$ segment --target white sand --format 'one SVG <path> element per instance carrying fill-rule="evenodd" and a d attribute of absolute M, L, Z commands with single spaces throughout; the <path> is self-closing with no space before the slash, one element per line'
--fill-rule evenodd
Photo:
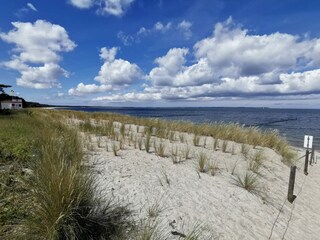
<path fill-rule="evenodd" d="M 119 151 L 119 156 L 115 156 L 111 150 L 111 141 L 105 137 L 101 137 L 101 147 L 97 148 L 97 138 L 92 135 L 92 145 L 95 145 L 95 150 L 91 153 L 90 164 L 94 164 L 98 187 L 102 192 L 102 196 L 114 196 L 115 200 L 125 204 L 130 203 L 129 207 L 134 211 L 136 219 L 148 219 L 148 210 L 154 206 L 160 210 L 157 221 L 165 239 L 179 239 L 170 233 L 174 230 L 186 234 L 193 230 L 195 226 L 207 227 L 213 235 L 212 237 L 204 237 L 201 239 L 282 239 L 309 240 L 320 239 L 320 186 L 319 165 L 311 166 L 307 178 L 303 173 L 303 158 L 297 164 L 295 194 L 299 194 L 293 205 L 286 200 L 288 188 L 289 168 L 281 162 L 281 157 L 271 149 L 264 148 L 250 149 L 251 156 L 257 151 L 262 150 L 265 158 L 259 179 L 261 194 L 253 194 L 233 184 L 232 166 L 237 162 L 236 174 L 243 175 L 248 163 L 240 152 L 242 148 L 240 144 L 229 142 L 228 153 L 212 150 L 213 138 L 207 138 L 206 148 L 192 146 L 192 135 L 185 135 L 192 152 L 192 158 L 177 164 L 173 164 L 170 154 L 173 145 L 181 149 L 185 148 L 187 144 L 179 142 L 177 134 L 174 143 L 165 140 L 167 157 L 163 158 L 156 156 L 152 146 L 150 154 L 143 150 L 135 149 L 126 142 L 125 149 Z M 204 173 L 197 173 L 198 163 L 197 156 L 201 151 L 205 152 L 210 159 L 218 162 L 219 170 L 215 176 L 211 176 L 210 172 Z M 297 155 L 301 156 L 305 153 L 300 150 Z M 106 141 L 109 145 L 109 153 L 106 149 Z M 233 143 L 235 154 L 231 154 Z M 161 140 L 153 138 L 157 143 Z"/>

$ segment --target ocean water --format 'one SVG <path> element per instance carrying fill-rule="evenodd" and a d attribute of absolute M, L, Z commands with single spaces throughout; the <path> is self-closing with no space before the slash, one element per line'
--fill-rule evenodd
<path fill-rule="evenodd" d="M 320 109 L 282 109 L 260 108 L 226 108 L 222 107 L 206 108 L 144 108 L 114 107 L 66 107 L 62 109 L 91 112 L 110 112 L 130 115 L 138 117 L 166 119 L 171 120 L 179 120 L 190 121 L 196 123 L 211 123 L 215 122 L 232 123 L 238 123 L 247 126 L 256 126 L 262 129 L 278 130 L 281 136 L 285 137 L 291 145 L 298 147 L 303 147 L 304 135 L 312 135 L 314 138 L 314 144 L 319 151 L 320 147 Z"/>

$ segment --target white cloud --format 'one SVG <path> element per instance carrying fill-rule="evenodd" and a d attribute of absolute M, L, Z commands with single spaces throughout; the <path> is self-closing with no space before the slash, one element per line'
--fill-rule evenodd
<path fill-rule="evenodd" d="M 23 7 L 16 11 L 15 14 L 16 17 L 20 18 L 24 17 L 27 13 L 32 12 L 30 11 L 36 12 L 38 11 L 36 7 L 31 3 L 27 3 L 26 6 Z"/>
<path fill-rule="evenodd" d="M 188 54 L 189 50 L 185 48 L 172 48 L 174 49 L 170 49 L 166 55 L 162 57 L 157 58 L 155 61 L 159 66 L 151 70 L 148 77 L 152 82 L 154 85 L 159 86 L 175 86 L 178 84 L 176 80 L 177 75 L 181 73 L 183 70 L 183 65 L 184 65 L 186 61 L 185 56 Z"/>
<path fill-rule="evenodd" d="M 73 88 L 69 89 L 68 94 L 71 95 L 81 96 L 82 95 L 95 93 L 104 92 L 111 90 L 114 90 L 111 85 L 104 85 L 88 84 L 86 85 L 82 83 L 79 83 L 76 88 Z"/>
<path fill-rule="evenodd" d="M 94 98 L 93 101 L 98 101 L 117 102 L 138 102 L 152 100 L 160 100 L 161 98 L 161 94 L 159 93 L 142 93 L 130 92 L 132 93 L 120 94 L 115 94 L 107 96 Z"/>
<path fill-rule="evenodd" d="M 74 6 L 81 9 L 87 9 L 91 8 L 95 6 L 97 7 L 97 13 L 103 15 L 111 15 L 119 17 L 123 16 L 127 11 L 132 4 L 133 4 L 134 0 L 70 0 L 69 2 Z"/>
<path fill-rule="evenodd" d="M 113 47 L 109 49 L 105 48 L 107 47 L 102 47 L 104 48 L 101 48 L 100 53 L 99 55 L 101 59 L 105 60 L 107 62 L 113 62 L 115 59 L 117 52 L 120 49 L 116 47 Z"/>
<path fill-rule="evenodd" d="M 137 35 L 145 34 L 145 33 L 149 31 L 144 27 L 141 27 L 137 33 Z"/>
<path fill-rule="evenodd" d="M 125 46 L 130 46 L 133 42 L 137 42 L 138 40 L 138 38 L 134 38 L 136 37 L 130 35 L 126 35 L 123 31 L 119 31 L 117 35 L 117 36 Z"/>
<path fill-rule="evenodd" d="M 159 66 L 151 70 L 147 79 L 151 80 L 154 85 L 159 86 L 180 86 L 197 85 L 205 83 L 212 81 L 213 77 L 213 73 L 211 68 L 207 63 L 206 59 L 201 59 L 196 63 L 190 66 L 185 66 L 186 60 L 185 58 L 189 51 L 185 48 L 174 48 L 169 50 L 165 56 L 158 58 L 155 61 Z"/>
<path fill-rule="evenodd" d="M 94 0 L 70 0 L 70 4 L 71 4 L 76 7 L 82 9 L 87 9 L 93 6 L 94 2 Z"/>
<path fill-rule="evenodd" d="M 155 31 L 159 31 L 163 33 L 167 32 L 170 28 L 171 30 L 172 23 L 170 22 L 164 25 L 162 22 L 158 22 L 154 25 L 153 30 Z"/>
<path fill-rule="evenodd" d="M 218 97 L 227 96 L 236 96 L 273 95 L 307 93 L 313 90 L 317 92 L 319 87 L 320 47 L 320 39 L 307 39 L 283 33 L 275 33 L 268 35 L 250 35 L 247 30 L 235 25 L 230 17 L 226 22 L 216 24 L 214 31 L 212 36 L 199 41 L 194 46 L 194 63 L 191 65 L 186 65 L 186 57 L 188 50 L 174 48 L 169 50 L 166 55 L 155 60 L 158 65 L 150 71 L 148 78 L 152 83 L 156 90 L 160 90 L 157 86 L 166 86 L 173 89 L 179 89 L 187 93 L 186 98 L 193 96 L 192 92 L 196 93 L 200 96 L 209 96 L 214 95 Z M 171 92 L 166 88 L 166 93 Z M 313 86 L 310 89 L 306 86 Z M 310 68 L 315 70 L 310 71 Z"/>
<path fill-rule="evenodd" d="M 212 35 L 197 42 L 193 48 L 193 52 L 186 48 L 171 48 L 165 55 L 155 59 L 156 66 L 147 74 L 147 84 L 139 85 L 145 88 L 141 91 L 129 89 L 120 94 L 110 91 L 108 95 L 95 98 L 94 101 L 117 102 L 175 101 L 211 101 L 219 99 L 248 99 L 253 98 L 276 99 L 280 100 L 284 98 L 297 99 L 303 99 L 311 95 L 320 95 L 320 39 L 311 39 L 278 32 L 262 35 L 252 34 L 247 30 L 237 25 L 230 18 L 226 21 L 216 24 Z M 96 79 L 102 84 L 117 86 L 130 85 L 135 81 L 119 79 L 118 76 L 130 75 L 132 69 L 140 69 L 135 64 L 116 58 L 117 48 L 101 50 L 101 57 L 105 61 Z M 142 29 L 139 34 L 146 34 L 149 29 Z"/>
<path fill-rule="evenodd" d="M 107 49 L 102 47 L 100 57 L 105 61 L 100 70 L 98 75 L 94 79 L 102 84 L 109 84 L 119 86 L 126 86 L 131 84 L 138 80 L 142 77 L 142 72 L 139 67 L 135 64 L 133 64 L 128 61 L 121 59 L 115 59 L 116 54 L 118 49 L 116 48 Z"/>
<path fill-rule="evenodd" d="M 116 59 L 117 51 L 118 53 L 119 48 L 114 47 L 110 48 L 102 47 L 99 56 L 104 62 L 99 72 L 98 76 L 93 79 L 101 84 L 100 85 L 79 83 L 77 87 L 69 89 L 68 94 L 71 95 L 81 95 L 99 93 L 109 91 L 114 91 L 122 89 L 129 86 L 142 78 L 143 74 L 140 68 L 135 64 L 133 64 L 128 61 L 121 59 Z"/>
<path fill-rule="evenodd" d="M 102 0 L 102 4 L 98 12 L 102 14 L 112 15 L 120 17 L 121 16 L 127 11 L 130 6 L 134 1 L 135 0 Z"/>
<path fill-rule="evenodd" d="M 218 76 L 225 76 L 237 78 L 241 76 L 254 76 L 272 72 L 281 72 L 291 70 L 300 70 L 313 62 L 312 55 L 315 51 L 314 47 L 315 45 L 313 40 L 301 39 L 297 36 L 283 33 L 275 33 L 268 35 L 252 35 L 248 34 L 248 30 L 246 30 L 234 25 L 230 17 L 226 22 L 216 24 L 213 36 L 204 39 L 196 43 L 194 47 L 196 59 L 206 58 L 211 67 L 214 69 Z M 319 53 L 320 48 L 317 52 Z"/>
<path fill-rule="evenodd" d="M 31 10 L 36 11 L 37 11 L 36 7 L 31 3 L 27 3 L 27 5 Z"/>
<path fill-rule="evenodd" d="M 133 44 L 133 43 L 137 43 L 140 42 L 141 38 L 150 35 L 159 33 L 164 34 L 169 33 L 167 32 L 173 28 L 173 24 L 170 22 L 166 23 L 166 24 L 159 21 L 158 21 L 150 28 L 140 27 L 140 28 L 136 33 L 132 34 L 126 34 L 122 31 L 119 31 L 117 35 L 117 36 L 125 46 L 129 46 Z"/>
<path fill-rule="evenodd" d="M 44 66 L 36 67 L 29 67 L 26 69 L 21 71 L 21 77 L 17 79 L 17 85 L 24 87 L 34 88 L 38 89 L 42 89 L 56 87 L 60 87 L 58 80 L 61 76 L 68 77 L 68 73 L 62 68 L 58 65 L 53 63 L 49 63 L 47 64 L 42 65 Z"/>
<path fill-rule="evenodd" d="M 277 88 L 280 93 L 290 94 L 290 93 L 294 94 L 315 93 L 320 93 L 320 69 L 316 69 L 316 70 L 307 71 L 303 72 L 295 72 L 288 74 L 286 73 L 280 74 L 280 79 L 282 83 L 282 84 L 278 85 Z"/>
<path fill-rule="evenodd" d="M 192 23 L 188 21 L 184 20 L 178 24 L 177 29 L 181 31 L 183 34 L 185 39 L 187 40 L 191 38 L 192 36 L 192 30 L 191 32 Z"/>
<path fill-rule="evenodd" d="M 15 28 L 7 33 L 0 33 L 0 39 L 8 43 L 15 45 L 12 52 L 11 60 L 1 64 L 4 66 L 19 71 L 22 76 L 17 80 L 17 84 L 25 87 L 38 88 L 48 88 L 58 86 L 58 79 L 61 77 L 66 77 L 68 76 L 67 72 L 57 64 L 61 59 L 60 52 L 68 52 L 73 50 L 77 46 L 74 42 L 70 40 L 68 34 L 64 28 L 62 27 L 43 20 L 38 20 L 34 23 L 29 23 L 17 22 L 11 23 Z"/>

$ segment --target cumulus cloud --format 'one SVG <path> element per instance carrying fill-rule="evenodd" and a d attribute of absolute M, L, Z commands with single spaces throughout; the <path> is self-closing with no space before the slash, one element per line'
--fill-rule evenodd
<path fill-rule="evenodd" d="M 58 65 L 53 63 L 47 63 L 42 66 L 36 67 L 31 67 L 29 66 L 25 69 L 20 72 L 21 73 L 21 77 L 17 79 L 17 85 L 24 87 L 34 88 L 39 89 L 43 89 L 55 87 L 60 87 L 60 82 L 59 84 L 58 79 L 63 76 L 68 77 L 69 75 L 67 71 L 66 71 Z"/>
<path fill-rule="evenodd" d="M 213 35 L 198 42 L 194 45 L 194 55 L 196 64 L 185 66 L 187 49 L 172 49 L 164 56 L 155 60 L 159 66 L 152 69 L 149 74 L 149 78 L 155 85 L 178 86 L 193 86 L 204 84 L 225 84 L 224 79 L 234 79 L 236 83 L 242 84 L 241 79 L 245 77 L 254 77 L 255 83 L 261 86 L 280 83 L 282 74 L 294 71 L 303 71 L 313 67 L 319 67 L 319 39 L 302 39 L 297 36 L 281 33 L 276 33 L 268 35 L 250 35 L 247 30 L 235 25 L 230 17 L 226 22 L 216 24 Z M 164 65 L 160 62 L 170 63 L 174 58 L 179 64 L 172 64 Z"/>
<path fill-rule="evenodd" d="M 303 72 L 299 72 L 287 73 L 280 74 L 280 80 L 282 84 L 279 84 L 278 89 L 279 93 L 290 94 L 305 94 L 320 93 L 320 69 L 316 69 L 314 70 L 307 71 Z"/>
<path fill-rule="evenodd" d="M 133 64 L 126 60 L 116 58 L 117 53 L 119 49 L 115 47 L 111 48 L 102 47 L 99 56 L 104 62 L 100 69 L 99 74 L 93 79 L 101 84 L 100 85 L 92 84 L 87 84 L 80 83 L 76 88 L 72 88 L 68 90 L 69 95 L 81 95 L 99 93 L 109 91 L 113 91 L 122 89 L 129 86 L 139 80 L 143 77 L 143 73 L 141 69 L 135 64 Z"/>
<path fill-rule="evenodd" d="M 230 17 L 226 22 L 216 24 L 214 31 L 213 36 L 204 39 L 196 43 L 194 47 L 196 59 L 205 58 L 213 69 L 220 75 L 231 77 L 250 76 L 254 76 L 272 72 L 281 72 L 291 70 L 299 70 L 306 67 L 311 64 L 315 60 L 320 58 L 312 55 L 315 51 L 315 41 L 307 39 L 301 39 L 300 37 L 283 33 L 275 33 L 268 35 L 250 35 L 247 30 L 235 25 Z"/>
<path fill-rule="evenodd" d="M 193 52 L 186 48 L 171 48 L 166 55 L 154 59 L 157 66 L 150 70 L 147 78 L 149 82 L 142 92 L 127 93 L 122 95 L 127 101 L 134 101 L 134 97 L 141 100 L 146 99 L 160 100 L 202 100 L 228 98 L 273 97 L 290 96 L 303 97 L 309 94 L 320 94 L 320 38 L 311 39 L 279 32 L 261 35 L 252 34 L 246 29 L 236 24 L 229 18 L 225 22 L 217 23 L 214 28 L 212 35 L 197 42 L 193 48 Z M 97 101 L 119 101 L 119 95 L 111 94 L 104 97 L 96 98 Z"/>
<path fill-rule="evenodd" d="M 109 84 L 119 86 L 126 86 L 131 84 L 138 80 L 142 77 L 142 72 L 140 68 L 135 64 L 133 64 L 126 60 L 120 59 L 115 59 L 118 49 L 114 48 L 109 49 L 105 48 L 101 48 L 101 52 L 100 56 L 103 61 L 104 59 L 104 64 L 102 65 L 98 75 L 94 79 L 102 84 Z"/>
<path fill-rule="evenodd" d="M 104 85 L 88 84 L 86 85 L 82 83 L 79 83 L 76 88 L 73 88 L 69 89 L 68 94 L 71 95 L 81 96 L 82 95 L 95 93 L 104 92 L 111 90 L 112 90 L 112 86 L 110 85 Z"/>
<path fill-rule="evenodd" d="M 77 46 L 74 42 L 70 40 L 68 34 L 64 28 L 62 27 L 43 20 L 38 20 L 34 23 L 13 22 L 14 29 L 6 33 L 0 33 L 0 39 L 16 46 L 12 49 L 13 54 L 10 61 L 4 62 L 1 64 L 6 67 L 20 72 L 21 76 L 17 81 L 17 84 L 21 86 L 35 88 L 47 88 L 59 86 L 58 81 L 59 77 L 68 77 L 67 71 L 62 68 L 57 64 L 61 59 L 60 53 L 72 51 Z"/>
<path fill-rule="evenodd" d="M 119 17 L 123 16 L 127 11 L 132 4 L 133 4 L 134 0 L 71 0 L 68 2 L 74 6 L 81 9 L 88 9 L 94 7 L 98 8 L 96 9 L 97 13 L 103 15 L 111 15 Z"/>
<path fill-rule="evenodd" d="M 177 29 L 182 32 L 182 35 L 183 33 L 185 39 L 187 40 L 191 38 L 192 34 L 191 27 L 192 27 L 192 23 L 188 21 L 184 20 L 178 24 Z"/>
<path fill-rule="evenodd" d="M 159 66 L 152 69 L 149 74 L 148 78 L 154 85 L 159 86 L 180 86 L 197 85 L 209 82 L 213 79 L 213 73 L 210 67 L 205 59 L 201 59 L 196 63 L 190 66 L 185 66 L 186 60 L 186 55 L 188 54 L 189 50 L 185 48 L 174 48 L 169 50 L 165 56 L 157 58 L 155 61 Z"/>

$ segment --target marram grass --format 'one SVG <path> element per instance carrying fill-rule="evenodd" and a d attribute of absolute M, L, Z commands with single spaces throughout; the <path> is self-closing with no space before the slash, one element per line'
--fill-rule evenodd
<path fill-rule="evenodd" d="M 31 144 L 24 145 L 31 151 L 31 158 L 22 163 L 28 170 L 29 177 L 24 180 L 25 189 L 14 188 L 14 195 L 17 200 L 16 204 L 23 210 L 23 214 L 18 219 L 16 216 L 6 215 L 10 219 L 1 224 L 0 233 L 1 239 L 44 239 L 48 240 L 71 239 L 118 239 L 133 227 L 130 218 L 131 214 L 125 206 L 114 205 L 110 202 L 103 204 L 94 196 L 95 188 L 92 177 L 82 164 L 83 158 L 82 145 L 79 140 L 77 131 L 67 128 L 61 120 L 61 116 L 45 111 L 38 110 L 31 115 L 25 115 L 22 111 L 18 116 L 0 120 L 4 126 L 9 122 L 14 125 L 22 123 L 21 128 L 12 128 L 12 135 L 18 134 Z M 15 155 L 10 161 L 19 161 Z M 7 149 L 8 152 L 13 152 L 13 149 Z M 16 230 L 11 231 L 10 226 Z M 1 164 L 4 158 L 0 158 Z"/>
<path fill-rule="evenodd" d="M 90 113 L 74 111 L 64 111 L 60 110 L 58 111 L 52 111 L 57 115 L 63 116 L 69 118 L 83 120 L 81 129 L 90 130 L 94 132 L 100 131 L 99 124 L 93 126 L 89 126 L 88 119 L 95 119 L 97 123 L 101 122 L 114 123 L 119 123 L 132 124 L 138 127 L 145 126 L 146 133 L 151 133 L 151 129 L 159 136 L 157 137 L 171 139 L 170 133 L 174 132 L 185 133 L 194 133 L 193 143 L 196 147 L 200 142 L 200 136 L 209 136 L 215 138 L 214 147 L 215 150 L 218 146 L 217 138 L 226 141 L 232 141 L 253 146 L 255 148 L 256 146 L 267 147 L 273 149 L 283 156 L 283 161 L 287 164 L 292 164 L 295 157 L 287 142 L 279 136 L 278 131 L 264 131 L 256 127 L 244 127 L 238 124 L 228 123 L 194 124 L 190 122 L 176 121 L 167 121 L 150 118 L 141 118 L 125 115 L 110 113 Z"/>

